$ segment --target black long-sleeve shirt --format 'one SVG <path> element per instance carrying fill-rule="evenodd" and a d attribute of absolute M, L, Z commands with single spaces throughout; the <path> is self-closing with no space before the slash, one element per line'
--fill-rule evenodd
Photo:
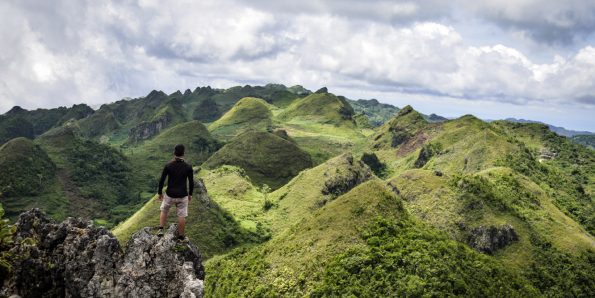
<path fill-rule="evenodd" d="M 174 198 L 182 198 L 189 195 L 192 195 L 194 187 L 193 172 L 192 167 L 182 159 L 177 159 L 177 158 L 165 165 L 159 183 L 158 194 L 162 194 L 162 191 L 166 177 L 168 177 L 168 187 L 166 191 L 167 196 Z M 187 190 L 186 180 L 188 182 L 189 190 Z"/>

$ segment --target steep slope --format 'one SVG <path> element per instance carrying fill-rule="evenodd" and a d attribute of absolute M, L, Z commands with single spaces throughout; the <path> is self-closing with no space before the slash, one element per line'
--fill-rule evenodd
<path fill-rule="evenodd" d="M 25 138 L 16 138 L 8 142 L 0 147 L 0 201 L 3 205 L 7 215 L 11 220 L 15 220 L 20 213 L 31 208 L 36 207 L 43 208 L 57 218 L 63 218 L 66 214 L 67 205 L 63 196 L 60 192 L 58 181 L 56 178 L 56 166 L 50 159 L 45 151 L 32 141 Z"/>
<path fill-rule="evenodd" d="M 366 116 L 369 120 L 370 124 L 377 127 L 382 125 L 393 117 L 400 109 L 392 105 L 378 102 L 378 100 L 374 99 L 367 100 L 363 99 L 357 100 L 349 100 L 350 105 L 353 107 L 355 113 L 361 113 Z"/>
<path fill-rule="evenodd" d="M 95 138 L 103 136 L 107 137 L 111 135 L 112 132 L 118 129 L 121 125 L 119 121 L 116 118 L 110 107 L 104 106 L 97 111 L 93 114 L 86 118 L 80 120 L 79 124 L 82 134 L 89 138 Z"/>
<path fill-rule="evenodd" d="M 595 135 L 575 135 L 571 137 L 571 140 L 576 143 L 579 144 L 583 145 L 591 149 L 594 149 L 595 151 Z"/>
<path fill-rule="evenodd" d="M 178 144 L 182 144 L 186 147 L 185 160 L 193 166 L 200 165 L 222 146 L 221 144 L 213 138 L 205 126 L 198 121 L 189 121 L 166 129 L 160 134 L 155 137 L 140 144 L 139 146 L 122 149 L 122 152 L 129 158 L 136 173 L 135 178 L 136 184 L 142 186 L 146 198 L 150 197 L 156 192 L 157 182 L 160 176 L 163 166 L 173 157 L 173 148 Z"/>
<path fill-rule="evenodd" d="M 130 129 L 129 136 L 129 142 L 135 143 L 152 138 L 166 128 L 185 121 L 185 114 L 180 100 L 174 97 L 159 105 L 155 110 L 143 111 L 144 117 L 138 119 L 142 121 L 140 122 Z M 152 112 L 152 115 L 147 116 L 147 112 Z"/>
<path fill-rule="evenodd" d="M 452 239 L 465 243 L 479 251 L 490 254 L 507 266 L 524 273 L 524 277 L 543 293 L 549 295 L 560 290 L 584 293 L 589 291 L 589 285 L 583 285 L 580 280 L 594 274 L 588 269 L 595 244 L 592 232 L 594 202 L 589 194 L 593 186 L 592 153 L 549 131 L 546 126 L 537 127 L 533 124 L 486 123 L 470 115 L 438 124 L 426 124 L 415 114 L 407 120 L 401 112 L 374 136 L 376 153 L 389 169 L 389 185 L 404 197 L 407 209 L 427 223 L 443 231 Z M 404 151 L 411 142 L 411 135 L 425 135 L 420 142 Z M 559 274 L 566 277 L 543 282 L 549 274 Z M 403 135 L 404 142 L 397 141 L 394 148 L 387 144 Z M 549 159 L 540 156 L 552 151 L 572 154 L 549 154 Z"/>
<path fill-rule="evenodd" d="M 186 235 L 195 243 L 206 258 L 209 258 L 217 254 L 221 254 L 238 245 L 251 242 L 260 241 L 260 235 L 255 231 L 251 231 L 244 228 L 225 210 L 220 207 L 217 203 L 210 199 L 206 189 L 202 180 L 197 179 L 194 198 L 189 204 L 189 215 L 186 226 Z M 159 209 L 160 203 L 156 196 L 145 203 L 143 207 L 132 216 L 120 224 L 112 231 L 121 243 L 126 243 L 135 232 L 146 226 L 155 227 L 159 225 L 160 210 Z M 171 212 L 167 222 L 174 223 L 178 221 L 175 212 Z"/>
<path fill-rule="evenodd" d="M 38 109 L 30 111 L 23 109 L 18 106 L 13 107 L 12 109 L 3 115 L 0 115 L 0 145 L 12 138 L 21 137 L 33 138 L 41 134 L 54 127 L 58 126 L 71 119 L 82 119 L 93 113 L 93 110 L 85 104 L 74 105 L 70 108 L 62 107 L 51 109 Z"/>
<path fill-rule="evenodd" d="M 286 121 L 299 123 L 304 121 L 315 122 L 326 124 L 353 126 L 352 116 L 354 115 L 354 111 L 345 98 L 335 96 L 334 94 L 326 92 L 318 92 L 296 100 L 281 113 L 278 118 Z"/>
<path fill-rule="evenodd" d="M 134 176 L 132 170 L 130 161 L 120 152 L 107 145 L 83 138 L 77 123 L 71 121 L 62 126 L 52 129 L 41 136 L 36 140 L 47 153 L 57 167 L 57 177 L 59 182 L 60 194 L 68 199 L 65 203 L 68 210 L 67 215 L 96 219 L 107 225 L 111 225 L 129 216 L 134 211 L 129 208 L 141 200 L 138 184 L 133 183 Z"/>
<path fill-rule="evenodd" d="M 416 111 L 410 106 L 405 106 L 390 120 L 380 127 L 378 131 L 371 137 L 372 141 L 372 148 L 377 149 L 389 149 L 399 147 L 401 155 L 406 153 L 417 147 L 429 138 L 429 128 L 432 127 L 423 117 L 421 114 Z"/>
<path fill-rule="evenodd" d="M 234 138 L 227 144 L 214 154 L 204 163 L 204 167 L 212 169 L 222 165 L 234 165 L 243 168 L 253 181 L 259 184 L 266 184 L 276 189 L 288 181 L 302 170 L 312 166 L 312 162 L 310 156 L 289 139 L 284 138 L 272 133 L 266 132 L 248 131 Z"/>
<path fill-rule="evenodd" d="M 431 229 L 410 218 L 399 199 L 384 187 L 382 181 L 372 180 L 356 187 L 315 211 L 311 217 L 297 223 L 285 233 L 280 234 L 267 243 L 249 249 L 237 250 L 222 258 L 215 259 L 207 264 L 206 297 L 235 296 L 274 296 L 279 295 L 288 297 L 319 296 L 387 296 L 399 294 L 406 296 L 434 292 L 462 295 L 490 295 L 506 293 L 510 295 L 536 295 L 535 291 L 517 276 L 488 258 L 438 234 Z"/>
<path fill-rule="evenodd" d="M 244 132 L 249 130 L 266 131 L 272 124 L 272 113 L 268 104 L 262 99 L 250 97 L 245 97 L 239 101 L 227 112 L 220 118 L 209 126 L 209 129 L 213 135 L 222 140 L 228 140 Z"/>
<path fill-rule="evenodd" d="M 20 137 L 9 141 L 0 147 L 0 167 L 3 173 L 0 177 L 0 197 L 23 196 L 27 196 L 39 194 L 46 190 L 46 186 L 51 183 L 55 175 L 55 166 L 46 153 L 37 145 L 28 139 Z"/>
<path fill-rule="evenodd" d="M 0 277 L 3 286 L 0 290 L 0 295 L 4 297 L 140 297 L 202 297 L 204 275 L 203 259 L 199 251 L 191 242 L 181 243 L 175 240 L 174 233 L 176 226 L 172 225 L 163 237 L 159 237 L 151 232 L 150 228 L 145 228 L 134 235 L 123 251 L 114 236 L 103 227 L 96 227 L 86 220 L 78 218 L 70 218 L 60 223 L 55 222 L 37 209 L 20 214 L 12 241 L 3 244 L 3 248 L 11 251 L 2 251 L 3 255 L 7 253 L 15 257 L 10 258 L 7 265 L 13 269 Z"/>

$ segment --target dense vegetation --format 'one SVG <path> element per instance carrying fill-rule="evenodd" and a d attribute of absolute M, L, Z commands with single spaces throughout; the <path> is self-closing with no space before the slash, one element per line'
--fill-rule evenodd
<path fill-rule="evenodd" d="M 0 149 L 0 190 L 6 215 L 13 220 L 19 212 L 38 206 L 59 220 L 72 215 L 94 219 L 96 223 L 116 227 L 112 230 L 123 244 L 141 227 L 158 225 L 159 205 L 154 195 L 161 169 L 171 158 L 174 144 L 186 144 L 186 161 L 195 167 L 196 199 L 191 202 L 186 232 L 207 259 L 206 295 L 210 297 L 449 296 L 588 296 L 595 291 L 595 156 L 593 150 L 554 133 L 544 124 L 501 121 L 485 122 L 471 115 L 449 120 L 436 115 L 425 116 L 407 105 L 401 109 L 372 100 L 352 101 L 328 92 L 324 87 L 314 93 L 299 86 L 268 85 L 264 86 L 239 86 L 226 89 L 203 87 L 168 94 L 154 90 L 144 97 L 116 101 L 93 111 L 84 105 L 48 110 L 27 111 L 17 107 L 0 117 L 0 137 L 8 141 Z M 169 222 L 176 222 L 172 211 Z"/>

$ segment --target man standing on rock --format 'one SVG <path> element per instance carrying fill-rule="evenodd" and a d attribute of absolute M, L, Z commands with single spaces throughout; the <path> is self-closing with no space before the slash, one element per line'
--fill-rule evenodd
<path fill-rule="evenodd" d="M 169 210 L 172 205 L 176 206 L 178 221 L 178 239 L 185 241 L 185 219 L 188 214 L 188 205 L 191 200 L 194 187 L 193 172 L 192 166 L 185 162 L 184 157 L 185 147 L 181 144 L 175 146 L 174 151 L 174 159 L 165 165 L 159 182 L 158 193 L 159 200 L 162 202 L 160 208 L 160 225 L 158 235 L 163 236 L 163 229 L 166 222 Z M 168 177 L 168 186 L 165 195 L 162 192 L 166 177 Z M 186 183 L 188 180 L 188 188 Z"/>

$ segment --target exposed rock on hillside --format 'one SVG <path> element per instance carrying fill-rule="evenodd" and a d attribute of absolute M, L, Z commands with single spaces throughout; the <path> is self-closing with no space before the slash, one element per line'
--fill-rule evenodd
<path fill-rule="evenodd" d="M 131 129 L 130 134 L 130 140 L 135 143 L 144 140 L 148 139 L 156 135 L 162 130 L 168 126 L 171 121 L 167 115 L 164 117 L 153 121 L 147 122 L 143 122 Z"/>
<path fill-rule="evenodd" d="M 20 215 L 11 253 L 16 256 L 12 261 L 13 272 L 4 282 L 0 296 L 19 295 L 25 297 L 202 297 L 204 274 L 201 255 L 192 243 L 181 243 L 174 240 L 175 225 L 172 225 L 162 238 L 151 233 L 150 228 L 145 228 L 134 234 L 123 252 L 115 237 L 106 228 L 93 226 L 91 222 L 73 218 L 69 218 L 61 223 L 56 223 L 36 208 Z"/>
<path fill-rule="evenodd" d="M 353 156 L 349 154 L 346 154 L 341 157 L 347 162 L 348 166 L 344 172 L 340 172 L 335 168 L 335 173 L 325 172 L 324 176 L 328 177 L 325 182 L 322 192 L 325 195 L 330 195 L 333 197 L 337 197 L 347 192 L 358 185 L 368 180 L 372 177 L 372 172 L 368 166 L 363 161 L 354 160 Z"/>
<path fill-rule="evenodd" d="M 472 247 L 481 252 L 492 254 L 497 250 L 505 247 L 513 242 L 518 240 L 518 235 L 512 226 L 508 224 L 499 227 L 493 226 L 486 227 L 484 226 L 480 226 L 471 230 L 471 233 L 468 239 L 468 244 Z"/>

